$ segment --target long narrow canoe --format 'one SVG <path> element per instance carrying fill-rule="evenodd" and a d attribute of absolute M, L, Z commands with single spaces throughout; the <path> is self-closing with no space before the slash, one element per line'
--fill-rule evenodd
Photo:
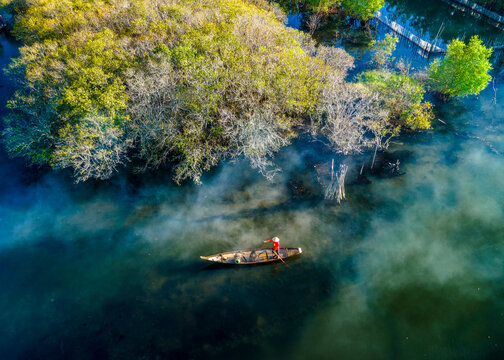
<path fill-rule="evenodd" d="M 272 249 L 257 249 L 253 250 L 240 250 L 220 253 L 208 256 L 200 256 L 201 259 L 217 263 L 236 265 L 248 265 L 272 262 L 280 261 L 280 258 L 275 255 Z M 282 259 L 285 259 L 302 253 L 302 248 L 280 248 L 279 254 Z"/>

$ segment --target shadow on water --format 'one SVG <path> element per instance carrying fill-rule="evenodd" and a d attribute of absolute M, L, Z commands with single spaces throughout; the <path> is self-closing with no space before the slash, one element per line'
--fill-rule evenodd
<path fill-rule="evenodd" d="M 204 222 L 220 220 L 236 220 L 242 218 L 249 218 L 247 219 L 269 216 L 274 216 L 277 214 L 287 211 L 302 211 L 311 207 L 320 202 L 320 196 L 311 196 L 311 199 L 306 199 L 306 195 L 303 200 L 290 199 L 290 200 L 272 206 L 264 207 L 259 207 L 238 211 L 232 214 L 215 215 L 195 220 L 195 222 Z"/>
<path fill-rule="evenodd" d="M 264 262 L 260 263 L 245 265 L 222 264 L 220 263 L 212 263 L 203 267 L 202 271 L 214 271 L 218 270 L 227 271 L 254 271 L 254 268 L 259 267 L 265 266 L 280 267 L 285 267 L 289 268 L 291 266 L 295 265 L 297 262 L 302 261 L 302 255 L 296 256 L 286 260 L 286 264 L 279 261 L 272 263 L 268 263 Z"/>

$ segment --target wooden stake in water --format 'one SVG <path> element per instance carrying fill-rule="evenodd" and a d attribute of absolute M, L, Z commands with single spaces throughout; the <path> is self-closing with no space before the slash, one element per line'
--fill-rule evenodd
<path fill-rule="evenodd" d="M 372 162 L 371 169 L 373 169 L 374 165 L 377 152 L 378 146 L 378 144 L 376 144 L 376 145 L 373 158 Z"/>
<path fill-rule="evenodd" d="M 332 159 L 331 170 L 331 182 L 333 181 L 334 173 L 334 159 Z"/>

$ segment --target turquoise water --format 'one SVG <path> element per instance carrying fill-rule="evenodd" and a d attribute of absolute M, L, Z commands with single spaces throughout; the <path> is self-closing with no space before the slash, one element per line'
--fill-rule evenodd
<path fill-rule="evenodd" d="M 9 160 L 2 150 L 0 163 L 0 359 L 174 359 L 253 358 L 276 359 L 501 359 L 504 355 L 504 196 L 503 123 L 504 88 L 497 66 L 496 95 L 491 86 L 478 97 L 438 105 L 434 130 L 420 134 L 406 134 L 394 140 L 387 154 L 379 155 L 376 171 L 369 171 L 372 154 L 346 160 L 350 168 L 347 185 L 347 200 L 340 205 L 322 200 L 322 190 L 316 181 L 315 163 L 328 163 L 333 155 L 320 145 L 301 138 L 274 159 L 285 170 L 270 184 L 243 162 L 226 162 L 203 178 L 204 185 L 173 186 L 167 169 L 141 176 L 124 171 L 106 183 L 73 184 L 69 173 L 26 167 L 21 160 Z M 231 249 L 255 248 L 274 235 L 281 237 L 283 246 L 303 247 L 303 256 L 283 264 L 244 268 L 211 267 L 199 260 L 199 256 Z M 2 37 L 1 66 L 16 53 L 16 45 Z M 392 176 L 385 164 L 400 159 L 402 176 Z M 2 76 L 0 92 L 3 103 L 12 89 Z M 303 184 L 307 191 L 299 195 L 292 184 Z M 399 48 L 396 57 L 407 55 L 408 47 Z M 427 62 L 424 58 L 414 57 L 416 67 Z M 414 1 L 408 1 L 410 16 L 414 16 Z M 470 17 L 457 26 L 472 25 Z M 357 175 L 364 162 L 364 177 Z"/>

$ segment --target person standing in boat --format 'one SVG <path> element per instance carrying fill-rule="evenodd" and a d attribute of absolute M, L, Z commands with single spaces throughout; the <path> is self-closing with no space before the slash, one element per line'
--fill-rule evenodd
<path fill-rule="evenodd" d="M 279 255 L 280 245 L 280 240 L 278 237 L 274 237 L 271 239 L 263 241 L 263 243 L 272 242 L 273 242 L 273 246 L 272 247 L 274 255 L 278 256 L 277 257 L 281 256 Z"/>

